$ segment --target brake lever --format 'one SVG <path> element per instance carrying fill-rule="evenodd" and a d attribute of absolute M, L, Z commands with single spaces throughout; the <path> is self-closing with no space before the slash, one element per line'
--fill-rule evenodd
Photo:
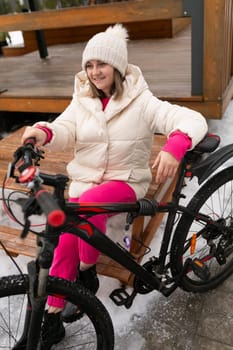
<path fill-rule="evenodd" d="M 6 176 L 7 180 L 9 178 L 16 178 L 16 176 L 14 174 L 15 167 L 14 163 L 10 162 L 8 165 L 8 167 Z"/>
<path fill-rule="evenodd" d="M 22 231 L 20 236 L 23 240 L 28 234 L 30 229 L 31 223 L 29 219 L 27 218 L 34 214 L 36 214 L 40 215 L 42 212 L 38 204 L 37 203 L 35 198 L 31 197 L 25 200 L 22 198 L 18 200 L 17 199 L 17 203 L 21 205 L 24 216 L 25 223 Z"/>
<path fill-rule="evenodd" d="M 21 232 L 20 237 L 22 239 L 26 238 L 27 234 L 28 235 L 30 228 L 31 223 L 29 219 L 27 218 L 25 218 L 25 223 Z"/>
<path fill-rule="evenodd" d="M 26 219 L 30 216 L 34 214 L 37 215 L 41 215 L 42 213 L 41 209 L 36 200 L 34 197 L 30 197 L 24 201 L 18 201 L 18 205 L 19 203 L 22 207 L 22 210 L 24 214 L 24 218 Z"/>
<path fill-rule="evenodd" d="M 39 166 L 40 165 L 39 163 L 41 159 L 45 159 L 43 155 L 45 152 L 36 148 L 37 149 L 33 149 L 32 147 L 32 144 L 29 145 L 25 145 L 21 146 L 14 152 L 13 157 L 14 158 L 12 162 L 8 164 L 7 178 L 15 178 L 17 182 L 18 177 L 14 174 L 16 166 L 16 165 L 24 156 L 26 151 L 28 150 L 31 154 L 31 158 L 34 159 L 34 164 L 35 166 Z M 18 167 L 18 169 L 21 173 L 25 167 L 26 168 L 31 165 L 28 162 L 28 164 L 24 162 L 21 166 Z"/>
<path fill-rule="evenodd" d="M 45 152 L 37 148 L 33 148 L 33 145 L 30 143 L 24 145 L 19 147 L 14 153 L 13 155 L 14 159 L 13 163 L 15 164 L 23 157 L 26 152 L 27 151 L 31 153 L 31 158 L 36 160 L 34 161 L 36 161 L 44 158 L 43 153 Z"/>
<path fill-rule="evenodd" d="M 39 166 L 40 164 L 39 165 L 40 160 L 45 158 L 43 155 L 45 152 L 41 150 L 37 149 L 36 155 L 35 158 L 35 166 Z"/>

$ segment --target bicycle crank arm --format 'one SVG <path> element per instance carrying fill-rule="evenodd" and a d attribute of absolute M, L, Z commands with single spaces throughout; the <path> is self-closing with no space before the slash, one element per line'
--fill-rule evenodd
<path fill-rule="evenodd" d="M 159 291 L 163 296 L 168 297 L 177 289 L 179 285 L 178 282 L 174 282 L 170 287 L 162 286 L 159 290 Z"/>

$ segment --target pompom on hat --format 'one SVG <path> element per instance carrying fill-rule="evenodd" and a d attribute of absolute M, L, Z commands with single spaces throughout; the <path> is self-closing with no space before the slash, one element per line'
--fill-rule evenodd
<path fill-rule="evenodd" d="M 125 27 L 122 26 L 122 24 L 116 24 L 116 25 L 108 27 L 105 32 L 101 32 L 93 36 L 88 42 L 83 52 L 82 61 L 82 67 L 85 71 L 86 63 L 91 60 L 99 60 L 106 63 L 111 65 L 116 68 L 124 77 L 128 63 L 128 51 L 127 49 L 128 33 Z"/>

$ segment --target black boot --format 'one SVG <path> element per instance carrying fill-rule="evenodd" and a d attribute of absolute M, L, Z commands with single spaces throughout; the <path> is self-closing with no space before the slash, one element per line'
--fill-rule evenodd
<path fill-rule="evenodd" d="M 97 276 L 96 269 L 96 265 L 91 266 L 88 270 L 78 272 L 78 283 L 81 283 L 88 289 L 93 293 L 94 293 L 95 295 L 99 288 L 99 280 Z M 75 305 L 69 302 L 68 301 L 62 313 L 62 321 L 68 323 L 73 322 L 79 319 L 83 316 L 83 313 L 80 309 L 78 313 L 78 307 Z"/>
<path fill-rule="evenodd" d="M 44 316 L 44 321 L 42 326 L 41 335 L 39 346 L 39 350 L 50 350 L 52 346 L 53 345 L 59 343 L 65 336 L 65 329 L 62 322 L 61 317 L 61 312 L 57 313 L 48 313 L 46 310 Z"/>
<path fill-rule="evenodd" d="M 88 289 L 94 294 L 96 294 L 99 288 L 99 281 L 96 270 L 96 265 L 93 265 L 88 269 L 84 271 L 79 271 L 79 281 Z"/>

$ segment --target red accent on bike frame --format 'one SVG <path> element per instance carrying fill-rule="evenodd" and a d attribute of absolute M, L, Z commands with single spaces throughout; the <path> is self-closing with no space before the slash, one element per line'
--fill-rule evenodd
<path fill-rule="evenodd" d="M 169 204 L 167 202 L 159 202 L 159 207 L 165 207 Z"/>
<path fill-rule="evenodd" d="M 96 213 L 105 213 L 107 209 L 99 207 L 94 207 L 97 205 L 101 206 L 108 205 L 108 203 L 99 203 L 99 202 L 97 203 L 93 202 L 92 204 L 91 202 L 85 203 L 81 203 L 79 202 L 80 207 L 78 208 L 77 209 L 78 212 L 83 212 L 81 211 L 86 212 L 89 208 L 91 212 Z"/>
<path fill-rule="evenodd" d="M 191 171 L 186 171 L 185 176 L 185 177 L 190 178 L 191 178 L 193 174 L 192 173 Z"/>
<path fill-rule="evenodd" d="M 203 262 L 203 263 L 208 261 L 212 259 L 214 257 L 210 255 L 209 255 L 204 258 L 200 260 Z"/>
<path fill-rule="evenodd" d="M 93 234 L 93 230 L 91 226 L 87 223 L 83 223 L 85 224 L 80 224 L 77 226 L 81 229 L 85 230 L 89 236 L 92 236 Z"/>

